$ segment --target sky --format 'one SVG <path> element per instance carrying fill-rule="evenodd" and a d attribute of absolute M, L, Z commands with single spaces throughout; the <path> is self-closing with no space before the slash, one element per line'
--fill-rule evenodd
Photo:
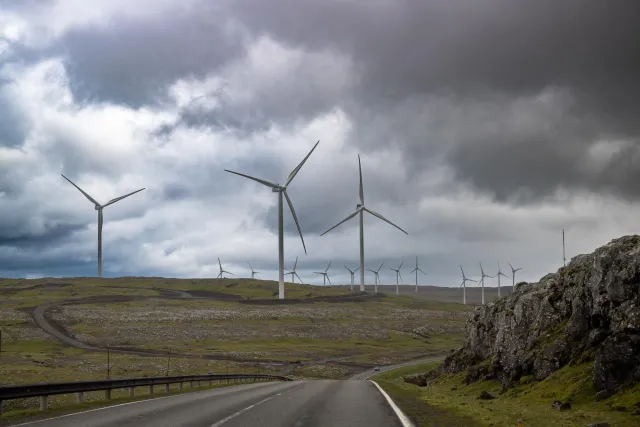
<path fill-rule="evenodd" d="M 59 175 L 63 174 L 101 202 L 144 187 L 144 191 L 104 208 L 103 250 L 104 276 L 216 277 L 219 256 L 225 269 L 242 278 L 249 275 L 248 261 L 266 279 L 277 280 L 277 196 L 269 188 L 224 171 L 229 169 L 281 183 L 318 140 L 319 145 L 288 188 L 308 249 L 306 256 L 285 203 L 285 267 L 299 257 L 297 272 L 306 283 L 322 284 L 321 272 L 331 260 L 332 283 L 348 283 L 347 269 L 359 265 L 358 220 L 353 219 L 323 236 L 319 235 L 354 211 L 358 198 L 358 153 L 361 157 L 366 205 L 408 231 L 408 236 L 373 216 L 365 216 L 365 268 L 381 268 L 382 283 L 395 283 L 394 268 L 403 261 L 403 283 L 412 283 L 416 255 L 426 275 L 419 274 L 420 285 L 459 286 L 461 264 L 468 276 L 477 278 L 481 261 L 488 275 L 495 275 L 498 262 L 510 276 L 509 263 L 519 269 L 517 280 L 535 281 L 562 266 L 562 229 L 566 230 L 566 258 L 591 251 L 615 238 L 637 232 L 640 209 L 640 55 L 640 2 L 623 0 L 612 2 L 525 0 L 215 0 L 0 0 L 0 277 L 50 277 L 96 275 L 97 213 L 90 202 Z"/>

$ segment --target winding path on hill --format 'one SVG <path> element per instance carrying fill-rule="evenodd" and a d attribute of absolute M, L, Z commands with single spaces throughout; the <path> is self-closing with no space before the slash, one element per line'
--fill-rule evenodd
<path fill-rule="evenodd" d="M 187 291 L 159 288 L 111 286 L 101 286 L 111 288 L 124 288 L 140 290 L 153 290 L 158 292 L 159 296 L 123 295 L 101 295 L 68 299 L 42 304 L 31 308 L 30 314 L 37 326 L 58 340 L 70 346 L 88 351 L 101 352 L 108 352 L 153 357 L 166 357 L 169 353 L 165 351 L 144 349 L 128 346 L 100 347 L 79 340 L 61 324 L 53 319 L 50 314 L 53 309 L 67 305 L 90 304 L 104 304 L 146 300 L 153 299 L 208 299 L 208 300 L 245 302 L 249 301 L 253 304 L 260 304 L 263 300 L 246 300 L 237 295 L 206 291 Z M 256 363 L 255 358 L 218 354 L 201 355 L 197 354 L 181 353 L 172 351 L 171 355 L 175 357 L 225 361 L 227 360 L 244 363 Z M 357 300 L 361 301 L 380 298 L 380 296 L 359 293 L 326 297 L 317 297 L 309 299 L 309 303 L 316 301 L 351 302 Z M 349 356 L 338 358 L 313 359 L 309 361 L 301 361 L 302 365 L 310 362 L 314 364 L 323 363 L 343 364 L 340 359 L 345 359 Z M 270 363 L 285 366 L 295 366 L 289 360 L 271 359 L 260 359 L 260 363 Z M 264 300 L 265 301 L 277 301 L 281 304 L 294 304 L 303 303 L 307 301 L 300 299 L 292 300 Z M 363 369 L 370 368 L 372 364 L 344 363 L 345 366 Z"/>

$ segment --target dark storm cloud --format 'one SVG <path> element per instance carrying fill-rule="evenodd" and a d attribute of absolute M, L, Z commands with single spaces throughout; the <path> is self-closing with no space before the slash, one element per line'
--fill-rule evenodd
<path fill-rule="evenodd" d="M 637 198 L 640 192 L 634 184 L 640 167 L 632 163 L 620 168 L 616 157 L 604 172 L 583 170 L 581 159 L 593 140 L 600 138 L 627 138 L 638 142 L 640 103 L 640 55 L 634 54 L 640 44 L 640 3 L 631 1 L 603 2 L 530 0 L 517 2 L 502 0 L 465 1 L 447 0 L 427 1 L 423 0 L 355 2 L 351 1 L 276 1 L 238 0 L 229 5 L 256 34 L 267 33 L 285 43 L 310 49 L 338 49 L 352 56 L 362 74 L 356 96 L 359 106 L 383 115 L 412 99 L 426 102 L 433 95 L 450 97 L 459 106 L 476 99 L 531 97 L 550 87 L 568 92 L 573 101 L 564 112 L 570 125 L 546 133 L 542 122 L 539 135 L 515 135 L 505 148 L 500 129 L 457 146 L 447 157 L 461 177 L 505 200 L 515 192 L 529 191 L 532 200 L 549 194 L 559 185 L 605 191 L 612 186 L 618 188 L 623 196 Z M 420 167 L 415 160 L 437 155 L 427 137 L 400 133 L 393 137 L 405 152 L 409 166 Z M 357 141 L 363 147 L 388 146 L 392 137 Z M 373 127 L 369 123 L 356 122 L 356 135 L 359 128 Z M 496 159 L 503 160 L 503 167 L 496 168 Z M 410 115 L 404 115 L 402 121 L 410 121 Z M 543 170 L 550 170 L 547 176 L 541 176 Z"/>
<path fill-rule="evenodd" d="M 164 98 L 167 85 L 179 78 L 192 76 L 199 77 L 215 70 L 230 60 L 243 54 L 244 48 L 242 40 L 238 37 L 232 37 L 224 29 L 225 17 L 201 5 L 200 7 L 173 11 L 169 19 L 165 16 L 143 21 L 120 18 L 107 27 L 74 29 L 66 34 L 58 43 L 58 49 L 66 54 L 74 94 L 80 99 L 118 102 L 137 107 Z"/>

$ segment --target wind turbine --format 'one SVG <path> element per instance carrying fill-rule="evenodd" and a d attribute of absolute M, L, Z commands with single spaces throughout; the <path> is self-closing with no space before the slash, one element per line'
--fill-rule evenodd
<path fill-rule="evenodd" d="M 566 268 L 566 264 L 565 247 L 565 231 L 563 228 L 562 232 L 562 236 L 563 252 L 563 264 Z"/>
<path fill-rule="evenodd" d="M 460 267 L 462 274 L 463 280 L 460 286 L 461 287 L 463 288 L 463 304 L 466 305 L 466 282 L 468 281 L 478 283 L 475 280 L 466 278 L 466 277 L 463 270 L 461 264 Z"/>
<path fill-rule="evenodd" d="M 512 293 L 515 287 L 515 273 L 523 268 L 520 268 L 514 269 L 512 265 L 509 262 L 510 267 L 512 271 Z"/>
<path fill-rule="evenodd" d="M 481 271 L 481 278 L 480 282 L 482 286 L 482 294 L 481 292 L 482 298 L 482 305 L 486 304 L 485 303 L 484 288 L 484 281 L 485 277 L 492 278 L 494 278 L 494 276 L 490 276 L 485 274 L 482 267 L 481 263 L 479 263 Z"/>
<path fill-rule="evenodd" d="M 247 263 L 249 264 L 251 271 L 251 278 L 253 279 L 255 278 L 255 274 L 259 274 L 261 272 L 255 271 L 254 271 L 250 263 L 250 262 Z"/>
<path fill-rule="evenodd" d="M 419 271 L 426 275 L 426 273 L 419 268 L 418 263 L 418 259 L 416 256 L 416 267 L 409 273 L 411 273 L 415 272 L 416 276 L 416 283 L 415 292 L 418 293 L 418 271 Z"/>
<path fill-rule="evenodd" d="M 402 280 L 401 273 L 400 275 L 400 270 L 404 262 L 403 260 L 397 269 L 395 269 L 391 268 L 392 271 L 396 272 L 396 295 L 399 295 L 399 284 L 398 279 L 399 277 L 401 281 Z"/>
<path fill-rule="evenodd" d="M 98 277 L 102 277 L 102 237 L 103 215 L 103 209 L 108 206 L 145 189 L 145 188 L 140 189 L 119 197 L 112 199 L 103 205 L 99 203 L 87 193 L 65 176 L 61 174 L 62 177 L 64 178 L 83 194 L 85 197 L 95 205 L 95 208 L 98 212 L 98 268 L 97 266 L 98 273 Z"/>
<path fill-rule="evenodd" d="M 279 265 L 279 299 L 284 299 L 285 295 L 284 286 L 284 239 L 283 216 L 283 194 L 289 206 L 300 236 L 306 254 L 306 248 L 298 220 L 292 203 L 286 191 L 287 187 L 297 174 L 319 143 L 319 140 L 298 166 L 295 167 L 289 175 L 284 185 L 274 183 L 237 172 L 225 169 L 225 171 L 253 180 L 271 188 L 273 193 L 278 193 L 278 213 Z"/>
<path fill-rule="evenodd" d="M 329 269 L 332 262 L 333 261 L 330 261 L 328 266 L 325 270 L 324 272 L 315 272 L 313 273 L 323 275 L 323 286 L 327 285 L 326 284 L 326 280 L 328 280 L 331 285 L 331 282 L 328 276 L 328 269 Z"/>
<path fill-rule="evenodd" d="M 504 276 L 504 277 L 508 278 L 510 277 L 502 273 L 500 269 L 500 264 L 498 260 L 498 272 L 496 276 L 498 280 L 498 296 L 500 299 L 501 295 L 501 289 L 500 276 Z"/>
<path fill-rule="evenodd" d="M 364 211 L 382 220 L 395 227 L 404 233 L 408 235 L 407 232 L 378 213 L 366 208 L 364 204 L 364 196 L 362 174 L 360 157 L 358 154 L 359 170 L 359 193 L 360 203 L 356 205 L 356 209 L 354 213 L 351 214 L 337 224 L 321 234 L 321 236 L 325 234 L 359 214 L 360 230 L 360 291 L 365 291 L 364 282 Z M 376 287 L 376 293 L 377 291 L 377 285 Z"/>
<path fill-rule="evenodd" d="M 232 275 L 234 274 L 223 269 L 222 265 L 221 264 L 220 258 L 218 257 L 220 271 L 218 276 L 216 277 L 219 278 L 223 278 L 224 280 L 223 273 L 231 274 Z"/>
<path fill-rule="evenodd" d="M 344 267 L 349 271 L 351 278 L 350 290 L 353 291 L 354 289 L 354 276 L 355 272 L 361 267 L 358 267 L 353 270 L 349 269 L 346 265 Z"/>
<path fill-rule="evenodd" d="M 374 289 L 376 293 L 378 292 L 379 274 L 380 269 L 381 269 L 384 264 L 384 261 L 377 270 L 366 269 L 369 271 L 373 273 L 374 273 Z"/>
<path fill-rule="evenodd" d="M 291 280 L 292 283 L 295 283 L 294 276 L 297 277 L 300 281 L 301 284 L 302 282 L 302 280 L 298 274 L 297 275 L 296 269 L 298 257 L 297 256 L 292 270 L 284 268 L 288 271 L 291 272 L 286 274 L 291 274 L 292 277 Z"/>

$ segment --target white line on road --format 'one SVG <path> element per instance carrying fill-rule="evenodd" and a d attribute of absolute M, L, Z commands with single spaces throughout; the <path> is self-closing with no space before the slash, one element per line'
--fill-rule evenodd
<path fill-rule="evenodd" d="M 403 427 L 416 427 L 410 420 L 403 412 L 395 403 L 391 398 L 375 381 L 368 380 L 374 384 L 385 398 L 397 416 L 401 423 Z"/>
<path fill-rule="evenodd" d="M 255 407 L 282 394 L 283 393 L 278 393 L 274 395 L 264 399 L 243 409 L 211 425 L 211 427 L 218 427 L 230 420 Z"/>

